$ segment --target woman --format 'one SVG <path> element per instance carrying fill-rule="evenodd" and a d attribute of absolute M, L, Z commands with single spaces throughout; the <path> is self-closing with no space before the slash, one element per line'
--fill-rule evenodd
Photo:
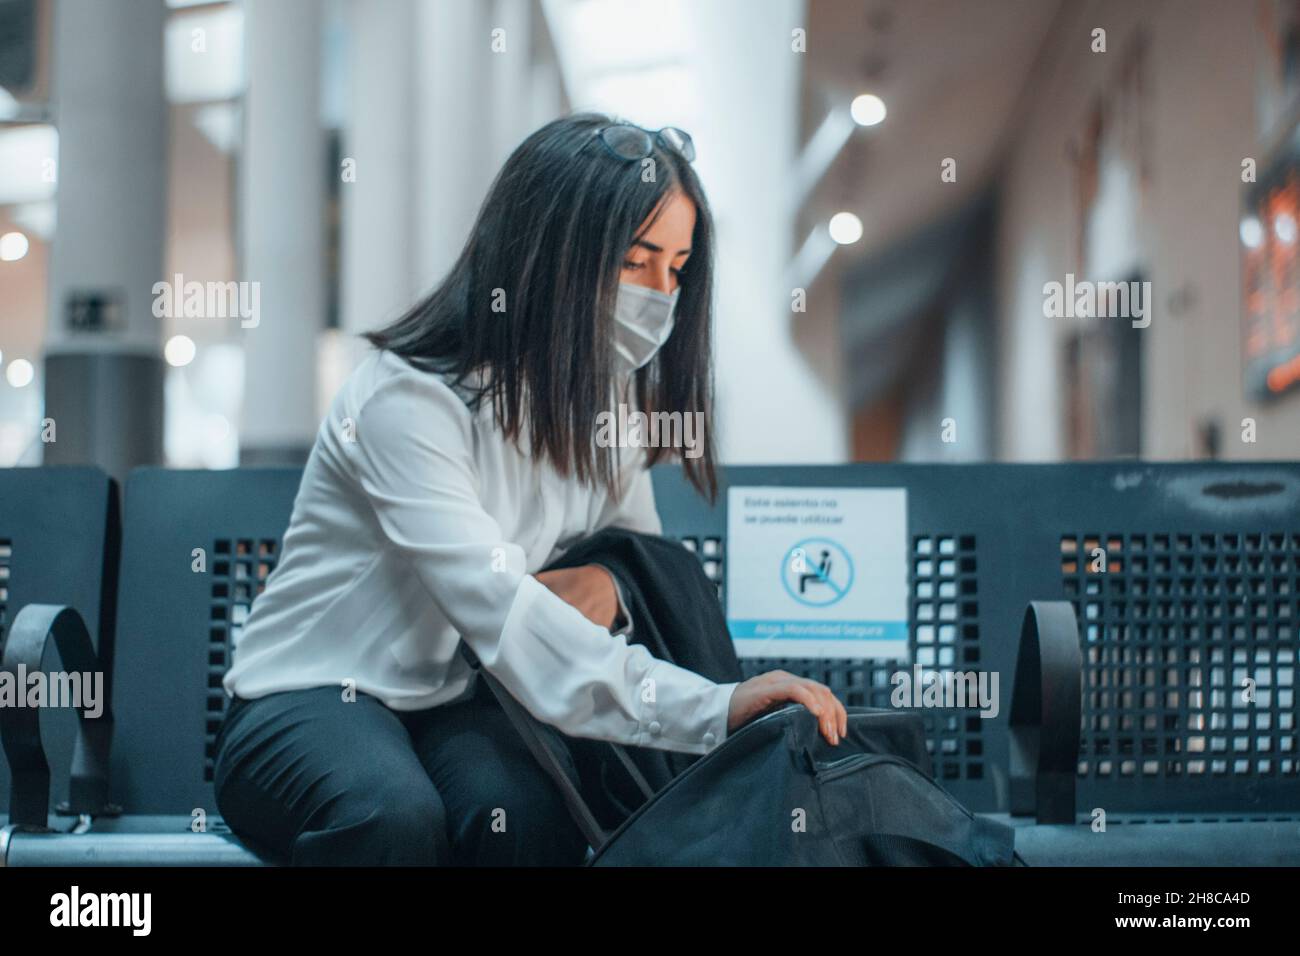
<path fill-rule="evenodd" d="M 532 714 L 564 734 L 702 755 L 731 731 L 782 701 L 798 701 L 814 712 L 832 744 L 846 731 L 846 712 L 826 687 L 778 670 L 723 686 L 658 659 L 613 631 L 622 613 L 613 578 L 597 565 L 533 574 L 574 540 L 612 524 L 659 534 L 648 466 L 671 450 L 602 448 L 594 439 L 598 414 L 622 399 L 642 409 L 709 410 L 712 228 L 688 136 L 672 129 L 653 133 L 591 113 L 554 121 L 530 136 L 509 158 L 491 188 L 464 249 L 443 283 L 398 321 L 366 337 L 375 346 L 339 391 L 315 439 L 277 566 L 248 617 L 223 686 L 232 699 L 219 737 L 215 779 L 219 809 L 233 831 L 294 863 L 577 864 L 587 848 L 554 786 L 457 651 L 462 640 Z M 716 494 L 712 442 L 699 456 L 678 459 L 701 493 Z"/>

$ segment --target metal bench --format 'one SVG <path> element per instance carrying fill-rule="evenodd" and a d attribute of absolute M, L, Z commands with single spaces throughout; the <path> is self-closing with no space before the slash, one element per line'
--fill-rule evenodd
<path fill-rule="evenodd" d="M 968 712 L 924 710 L 937 779 L 972 810 L 1004 818 L 1019 828 L 1016 847 L 1030 865 L 1262 865 L 1300 862 L 1300 816 L 1295 693 L 1300 604 L 1300 464 L 1229 465 L 1118 463 L 1045 465 L 889 465 L 730 467 L 724 472 L 724 495 L 713 508 L 697 497 L 672 465 L 656 469 L 653 480 L 666 533 L 696 550 L 725 601 L 725 486 L 758 485 L 907 488 L 911 660 L 938 668 L 999 671 L 1011 687 L 1026 606 L 1030 601 L 1068 602 L 1077 617 L 1081 666 L 1076 773 L 1066 776 L 1073 822 L 1054 819 L 1059 810 L 1015 796 L 1010 706 L 988 721 Z M 241 624 L 277 559 L 299 480 L 296 468 L 216 472 L 143 469 L 128 480 L 115 662 L 115 720 L 110 794 L 125 813 L 83 820 L 76 833 L 11 833 L 0 862 L 78 865 L 152 863 L 255 864 L 275 861 L 229 835 L 216 815 L 211 782 L 214 737 L 226 703 L 220 684 Z M 825 681 L 848 704 L 888 707 L 895 661 L 768 659 L 744 661 L 747 674 L 780 667 Z M 1247 676 L 1255 682 L 1253 702 L 1237 692 Z M 1094 809 L 1105 810 L 1106 830 L 1093 830 Z M 206 832 L 192 833 L 196 811 L 206 814 Z M 195 549 L 203 549 L 207 572 L 194 571 Z"/>
<path fill-rule="evenodd" d="M 226 471 L 184 471 L 147 468 L 132 472 L 126 487 L 115 648 L 112 664 L 114 712 L 109 811 L 82 823 L 74 832 L 12 832 L 0 861 L 11 865 L 253 865 L 274 861 L 264 852 L 233 837 L 217 813 L 211 781 L 215 736 L 227 703 L 220 682 L 230 662 L 231 647 L 253 602 L 275 565 L 301 475 L 300 469 L 246 469 Z"/>
<path fill-rule="evenodd" d="M 26 690 L 17 667 L 73 670 L 74 666 L 96 667 L 100 652 L 111 657 L 120 525 L 117 485 L 101 470 L 90 466 L 0 469 L 0 646 L 16 690 Z M 6 707 L 0 715 L 5 747 L 14 757 L 0 761 L 0 845 L 10 830 L 10 802 L 14 775 L 20 779 L 23 804 L 12 808 L 16 817 L 37 826 L 72 830 L 88 815 L 102 811 L 107 775 L 104 764 L 111 722 L 82 724 L 74 710 Z M 77 608 L 78 615 L 60 621 L 58 640 L 47 643 L 41 619 L 63 605 Z"/>
<path fill-rule="evenodd" d="M 1111 463 L 729 467 L 717 507 L 709 507 L 674 469 L 660 469 L 654 479 L 665 532 L 697 550 L 726 601 L 726 486 L 889 487 L 908 490 L 910 659 L 935 669 L 996 670 L 1009 689 L 1027 602 L 1069 601 L 1079 620 L 1082 673 L 1075 823 L 1064 823 L 1014 806 L 1007 698 L 998 717 L 984 720 L 968 711 L 923 710 L 937 779 L 970 808 L 1021 827 L 1016 846 L 1030 865 L 1300 864 L 1300 754 L 1296 699 L 1300 644 L 1300 464 L 1296 463 Z M 778 667 L 823 681 L 849 705 L 888 706 L 897 661 L 765 659 L 743 661 L 747 675 Z M 1104 811 L 1106 830 L 1093 831 L 1094 810 Z M 1246 678 L 1254 681 L 1253 702 L 1242 698 Z"/>

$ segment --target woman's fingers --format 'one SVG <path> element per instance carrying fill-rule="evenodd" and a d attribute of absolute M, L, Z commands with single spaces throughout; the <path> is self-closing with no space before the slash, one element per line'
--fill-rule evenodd
<path fill-rule="evenodd" d="M 801 703 L 822 721 L 824 716 L 824 709 L 823 702 L 813 689 L 797 679 L 795 681 L 789 682 L 785 685 L 786 695 L 784 699 Z"/>
<path fill-rule="evenodd" d="M 842 707 L 829 689 L 824 685 L 806 678 L 795 678 L 794 687 L 798 689 L 796 699 L 807 707 L 818 717 L 821 734 L 833 745 L 838 745 L 842 726 L 840 715 Z"/>
<path fill-rule="evenodd" d="M 793 675 L 783 671 L 772 671 L 751 679 L 764 687 L 763 698 L 746 718 L 753 716 L 775 703 L 790 701 L 801 704 L 817 717 L 820 732 L 832 745 L 838 745 L 841 737 L 847 734 L 847 711 L 828 687 L 815 681 Z"/>
<path fill-rule="evenodd" d="M 826 718 L 837 737 L 841 737 L 847 735 L 847 712 L 843 705 L 828 687 L 816 682 L 812 682 L 817 689 L 818 694 L 822 698 L 825 709 Z"/>
<path fill-rule="evenodd" d="M 839 703 L 829 689 L 823 685 L 817 684 L 817 692 L 823 703 L 823 736 L 834 745 L 838 745 L 840 737 Z"/>

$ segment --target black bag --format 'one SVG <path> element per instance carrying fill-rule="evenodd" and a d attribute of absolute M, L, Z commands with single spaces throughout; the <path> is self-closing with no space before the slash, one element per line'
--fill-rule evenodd
<path fill-rule="evenodd" d="M 933 781 L 920 715 L 910 711 L 848 707 L 848 734 L 834 748 L 822 738 L 816 718 L 801 704 L 786 705 L 743 726 L 655 794 L 619 745 L 609 745 L 648 799 L 611 834 L 604 831 L 537 724 L 488 671 L 478 669 L 528 746 L 559 788 L 574 819 L 594 850 L 590 866 L 817 866 L 934 865 L 1005 866 L 1023 862 L 1014 854 L 1014 832 L 1010 826 L 974 815 Z M 472 666 L 479 667 L 470 650 L 461 645 Z"/>
<path fill-rule="evenodd" d="M 821 737 L 816 719 L 803 705 L 788 705 L 741 728 L 648 801 L 598 848 L 591 865 L 880 866 L 924 865 L 1005 866 L 1013 863 L 1014 834 L 1010 827 L 972 814 L 932 780 L 919 715 L 895 710 L 849 708 L 847 736 L 834 748 Z"/>

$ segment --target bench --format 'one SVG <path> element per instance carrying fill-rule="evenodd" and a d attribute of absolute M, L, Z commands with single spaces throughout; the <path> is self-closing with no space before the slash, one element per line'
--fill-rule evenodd
<path fill-rule="evenodd" d="M 1017 825 L 1017 848 L 1030 865 L 1280 864 L 1300 862 L 1300 816 L 1295 691 L 1300 604 L 1300 464 L 1179 464 L 1125 462 L 1051 465 L 882 465 L 729 467 L 724 485 L 898 487 L 908 491 L 909 649 L 915 662 L 939 668 L 999 671 L 1004 689 L 1012 683 L 1026 605 L 1031 601 L 1063 602 L 1076 616 L 1080 664 L 1077 757 L 1067 820 L 1017 793 L 1011 716 L 1005 691 L 999 717 L 985 720 L 969 712 L 922 710 L 937 779 L 967 806 Z M 149 468 L 134 471 L 127 483 L 112 661 L 114 730 L 108 800 L 100 813 L 78 813 L 74 826 L 0 830 L 0 865 L 263 864 L 277 861 L 232 836 L 217 816 L 211 785 L 214 742 L 226 702 L 220 683 L 243 621 L 277 560 L 300 474 L 297 469 L 179 471 Z M 725 601 L 726 560 L 725 493 L 712 508 L 689 488 L 676 467 L 663 465 L 653 475 L 665 533 L 695 550 Z M 747 675 L 779 667 L 824 681 L 849 705 L 888 706 L 895 661 L 768 659 L 743 661 Z M 0 533 L 38 505 L 69 510 L 77 499 L 0 498 Z M 51 593 L 22 601 L 41 606 L 67 604 L 94 618 L 106 602 Z M 1254 681 L 1253 701 L 1243 701 L 1239 689 L 1246 677 Z M 85 543 L 73 532 L 58 545 L 64 551 Z M 1106 814 L 1104 833 L 1090 826 L 1099 808 Z"/>
<path fill-rule="evenodd" d="M 101 470 L 91 467 L 52 467 L 37 469 L 0 469 L 0 647 L 4 647 L 20 609 L 34 604 L 77 608 L 80 632 L 63 630 L 65 656 L 81 660 L 111 659 L 120 525 L 117 485 Z M 74 752 L 80 727 L 76 713 L 69 709 L 16 711 L 6 732 L 5 747 L 21 754 L 17 773 L 34 775 L 29 813 L 39 819 L 48 812 L 47 826 L 60 826 L 102 809 L 108 769 L 95 759 L 106 755 L 111 723 L 91 732 L 88 741 L 98 733 L 98 739 L 74 768 Z M 0 824 L 7 823 L 12 785 L 10 760 L 0 760 Z M 41 649 L 38 663 L 49 669 L 64 668 L 58 646 Z"/>
<path fill-rule="evenodd" d="M 1240 463 L 1097 463 L 729 467 L 728 486 L 891 487 L 907 489 L 911 660 L 939 668 L 998 671 L 1008 689 L 1027 601 L 1068 601 L 1079 618 L 1082 672 L 1076 823 L 1042 825 L 1034 815 L 1012 814 L 1010 707 L 989 721 L 963 712 L 923 710 L 937 780 L 971 809 L 1026 828 L 1016 843 L 1027 862 L 1075 865 L 1300 863 L 1300 733 L 1296 725 L 1296 680 L 1300 642 L 1300 463 Z M 726 518 L 723 501 L 710 508 L 673 468 L 654 476 L 664 532 L 698 549 L 725 602 Z M 848 705 L 888 707 L 896 661 L 768 660 L 743 661 L 747 675 L 777 666 L 824 681 Z M 1095 809 L 1105 811 L 1106 832 L 1092 830 Z M 1254 702 L 1242 700 L 1243 679 L 1254 680 Z"/>

